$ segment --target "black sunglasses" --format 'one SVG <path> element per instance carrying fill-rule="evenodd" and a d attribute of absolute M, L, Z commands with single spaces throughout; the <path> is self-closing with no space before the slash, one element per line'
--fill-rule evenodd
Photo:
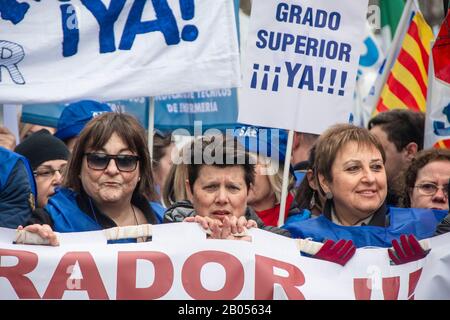
<path fill-rule="evenodd" d="M 109 164 L 111 159 L 114 159 L 116 166 L 119 171 L 126 172 L 131 172 L 135 170 L 137 166 L 139 160 L 139 156 L 131 155 L 111 155 L 103 153 L 85 153 L 84 155 L 86 156 L 87 162 L 89 168 L 95 170 L 103 170 L 107 168 Z"/>

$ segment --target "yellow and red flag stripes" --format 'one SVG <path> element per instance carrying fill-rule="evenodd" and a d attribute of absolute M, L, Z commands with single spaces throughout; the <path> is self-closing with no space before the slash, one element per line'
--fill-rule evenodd
<path fill-rule="evenodd" d="M 450 149 L 450 139 L 444 139 L 446 140 L 441 140 L 435 143 L 433 147 L 439 149 Z"/>
<path fill-rule="evenodd" d="M 396 61 L 383 88 L 375 113 L 387 111 L 394 109 L 410 109 L 416 111 L 425 112 L 426 108 L 426 103 L 428 76 L 428 71 L 429 57 L 431 46 L 431 42 L 434 38 L 433 32 L 424 19 L 420 11 L 416 11 L 405 36 L 399 53 Z"/>

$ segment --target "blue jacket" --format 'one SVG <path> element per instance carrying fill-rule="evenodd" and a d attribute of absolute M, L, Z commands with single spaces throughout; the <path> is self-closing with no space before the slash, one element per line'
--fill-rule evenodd
<path fill-rule="evenodd" d="M 368 246 L 383 247 L 391 247 L 391 243 L 393 239 L 399 239 L 401 234 L 413 234 L 418 240 L 433 237 L 437 226 L 446 215 L 448 211 L 426 209 L 400 208 L 390 207 L 388 212 L 390 221 L 389 227 L 369 226 L 342 226 L 335 224 L 326 217 L 322 215 L 317 218 L 301 221 L 288 221 L 283 228 L 289 230 L 294 238 L 312 238 L 313 241 L 319 242 L 323 242 L 328 239 L 336 241 L 340 239 L 353 240 L 356 247 L 364 247 Z"/>
<path fill-rule="evenodd" d="M 48 203 L 44 209 L 50 217 L 53 223 L 53 230 L 60 232 L 77 232 L 103 230 L 103 228 L 98 221 L 80 209 L 77 202 L 77 193 L 71 190 L 65 188 L 61 188 L 49 199 Z M 118 241 L 110 242 L 108 243 L 113 243 L 136 242 L 136 239 L 126 239 Z M 152 209 L 152 215 L 153 213 L 156 224 L 159 219 Z"/>
<path fill-rule="evenodd" d="M 155 215 L 157 219 L 159 224 L 163 223 L 163 220 L 166 209 L 159 203 L 157 202 L 150 202 L 150 205 L 152 209 L 155 213 Z"/>
<path fill-rule="evenodd" d="M 30 218 L 32 213 L 36 205 L 36 187 L 34 177 L 30 168 L 27 160 L 23 157 L 0 146 L 0 227 L 12 228 L 16 228 L 20 225 L 25 225 Z"/>

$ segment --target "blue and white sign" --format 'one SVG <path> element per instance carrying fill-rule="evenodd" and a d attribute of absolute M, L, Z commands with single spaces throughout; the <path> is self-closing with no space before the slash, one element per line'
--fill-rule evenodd
<path fill-rule="evenodd" d="M 0 0 L 0 103 L 18 103 L 22 104 L 64 102 L 85 99 L 108 101 L 193 91 L 235 87 L 240 85 L 240 63 L 233 0 L 137 0 L 133 1 L 119 0 L 76 0 L 62 1 Z"/>
<path fill-rule="evenodd" d="M 366 127 L 372 115 L 374 106 L 373 99 L 377 77 L 382 70 L 382 66 L 385 60 L 384 54 L 368 23 L 366 21 L 364 44 L 359 62 L 358 73 L 355 90 L 354 101 L 354 124 L 362 127 Z"/>
<path fill-rule="evenodd" d="M 208 90 L 171 95 L 155 96 L 155 127 L 164 131 L 172 131 L 178 129 L 185 129 L 194 135 L 194 123 L 201 123 L 202 130 L 206 130 L 210 128 L 224 129 L 229 128 L 233 128 L 236 124 L 238 112 L 238 105 L 237 90 L 234 88 L 230 89 L 224 89 Z M 239 0 L 233 0 L 235 12 L 236 24 L 239 27 Z"/>
<path fill-rule="evenodd" d="M 244 85 L 238 120 L 243 123 L 250 123 L 262 126 L 288 129 L 319 134 L 331 125 L 340 122 L 347 122 L 352 111 L 353 99 L 358 66 L 363 43 L 368 0 L 304 0 L 300 1 L 288 0 L 255 0 L 253 3 L 246 57 L 246 61 L 243 67 Z"/>
<path fill-rule="evenodd" d="M 23 105 L 22 109 L 21 122 L 30 123 L 38 125 L 53 127 L 57 127 L 58 120 L 60 116 L 67 104 L 53 104 L 37 104 Z M 148 128 L 149 98 L 132 98 L 134 99 L 111 101 L 113 102 L 105 102 L 110 106 L 113 111 L 120 111 L 129 113 L 136 117 L 145 128 Z"/>
<path fill-rule="evenodd" d="M 199 120 L 203 131 L 212 128 L 223 129 L 230 128 L 234 128 L 236 125 L 238 110 L 236 89 L 219 89 L 215 90 L 201 91 L 188 93 L 162 96 L 155 97 L 155 127 L 163 131 L 172 131 L 178 129 L 186 129 L 190 134 L 194 134 L 194 123 Z M 59 118 L 66 104 L 35 104 L 33 105 L 24 105 L 22 108 L 22 115 L 21 119 L 23 122 L 52 127 L 56 127 Z M 132 99 L 106 102 L 113 110 L 126 112 L 135 116 L 145 128 L 148 128 L 149 98 L 136 98 Z"/>
<path fill-rule="evenodd" d="M 215 128 L 220 129 L 233 128 L 236 124 L 238 112 L 238 105 L 236 89 L 220 89 L 213 90 L 193 92 L 177 95 L 161 96 L 155 97 L 155 127 L 164 130 L 187 129 L 192 135 L 195 121 L 201 121 L 202 129 Z"/>

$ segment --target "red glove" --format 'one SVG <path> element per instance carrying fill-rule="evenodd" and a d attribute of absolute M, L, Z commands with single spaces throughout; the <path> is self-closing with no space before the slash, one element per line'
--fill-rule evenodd
<path fill-rule="evenodd" d="M 352 258 L 356 251 L 356 247 L 354 245 L 352 240 L 340 240 L 336 243 L 331 240 L 327 240 L 322 247 L 313 257 L 316 258 L 339 264 L 343 266 Z"/>
<path fill-rule="evenodd" d="M 393 249 L 388 249 L 388 253 L 390 258 L 395 265 L 399 265 L 414 261 L 419 260 L 425 257 L 429 253 L 423 250 L 418 241 L 413 235 L 405 236 L 407 235 L 401 235 L 400 239 L 400 243 L 395 238 L 392 242 Z"/>

